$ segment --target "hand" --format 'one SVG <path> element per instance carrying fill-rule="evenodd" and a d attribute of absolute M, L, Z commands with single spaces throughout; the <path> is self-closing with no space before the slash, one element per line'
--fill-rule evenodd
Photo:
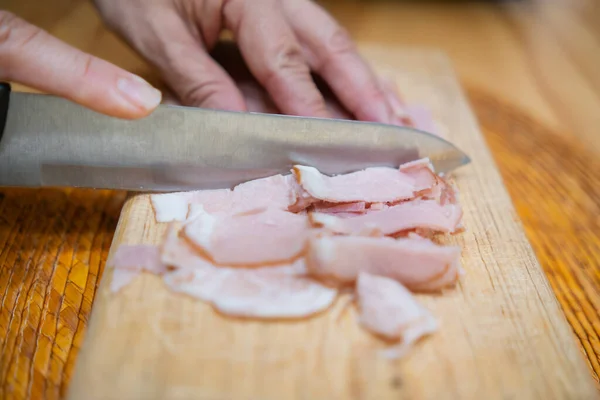
<path fill-rule="evenodd" d="M 241 93 L 248 111 L 261 113 L 282 114 L 263 87 L 259 84 L 248 69 L 238 48 L 232 41 L 220 41 L 209 54 L 233 80 Z M 427 112 L 423 116 L 423 110 L 417 120 L 413 120 L 410 110 L 400 97 L 396 85 L 393 80 L 379 77 L 379 82 L 392 112 L 390 123 L 402 126 L 414 126 L 425 130 L 432 131 L 430 117 Z M 316 86 L 324 97 L 326 109 L 331 117 L 339 119 L 355 119 L 339 101 L 326 83 L 320 77 L 313 75 Z M 163 99 L 166 104 L 183 105 L 170 91 L 164 90 Z"/>
<path fill-rule="evenodd" d="M 209 55 L 224 28 L 232 31 L 245 62 L 252 74 L 273 100 L 276 107 L 285 114 L 325 117 L 331 116 L 326 107 L 323 96 L 311 77 L 311 70 L 320 75 L 343 105 L 356 119 L 388 123 L 392 113 L 385 94 L 373 72 L 357 53 L 351 40 L 342 28 L 321 8 L 308 0 L 95 0 L 97 6 L 108 25 L 160 70 L 166 82 L 184 105 L 239 111 L 248 111 L 248 105 L 233 78 Z"/>
<path fill-rule="evenodd" d="M 96 111 L 116 117 L 131 119 L 148 115 L 161 101 L 161 93 L 142 79 L 105 61 L 80 51 L 62 42 L 41 29 L 30 24 L 8 12 L 0 10 L 0 80 L 20 83 L 47 93 L 64 97 Z"/>

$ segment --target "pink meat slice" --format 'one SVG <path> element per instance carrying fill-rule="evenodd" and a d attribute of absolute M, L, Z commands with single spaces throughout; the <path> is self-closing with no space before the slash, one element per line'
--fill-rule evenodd
<path fill-rule="evenodd" d="M 293 170 L 300 189 L 296 185 L 295 203 L 291 209 L 295 211 L 318 201 L 333 203 L 363 202 L 367 203 L 380 202 L 394 202 L 413 198 L 419 188 L 415 187 L 415 179 L 409 175 L 392 168 L 380 167 L 375 167 L 348 174 L 333 176 L 322 175 L 316 168 L 304 166 L 295 166 Z"/>
<path fill-rule="evenodd" d="M 416 200 L 404 202 L 379 211 L 373 211 L 352 217 L 341 218 L 335 215 L 314 212 L 310 214 L 311 222 L 334 233 L 352 235 L 368 235 L 375 231 L 385 235 L 391 235 L 398 232 L 423 228 L 442 233 L 453 233 L 458 227 L 462 217 L 462 210 L 460 206 L 448 203 L 443 206 L 434 200 Z"/>
<path fill-rule="evenodd" d="M 454 285 L 459 277 L 463 273 L 459 261 L 461 252 L 460 247 L 448 246 L 440 246 L 425 238 L 407 238 L 395 239 L 388 237 L 345 236 L 321 236 L 310 238 L 307 256 L 307 266 L 310 273 L 318 277 L 343 284 L 353 283 L 361 272 L 369 273 L 388 277 L 398 281 L 410 289 L 416 291 L 438 291 L 448 286 Z"/>
<path fill-rule="evenodd" d="M 359 323 L 366 329 L 373 333 L 391 340 L 401 341 L 398 345 L 386 352 L 388 356 L 395 358 L 400 357 L 405 354 L 416 341 L 425 336 L 434 333 L 438 328 L 438 324 L 430 312 L 418 303 L 408 289 L 398 282 L 388 278 L 363 272 L 358 275 L 356 287 L 359 309 Z"/>
<path fill-rule="evenodd" d="M 198 204 L 203 206 L 205 211 L 209 213 L 222 212 L 239 212 L 262 207 L 276 208 L 286 210 L 292 202 L 292 186 L 294 179 L 292 175 L 276 175 L 254 180 L 237 185 L 233 190 L 225 189 L 155 194 L 151 196 L 151 200 L 157 222 L 185 221 L 190 204 Z"/>
<path fill-rule="evenodd" d="M 263 207 L 274 208 L 282 210 L 287 210 L 293 200 L 292 195 L 292 186 L 294 179 L 293 175 L 276 175 L 243 183 L 235 187 L 233 191 L 234 195 L 233 198 L 232 211 L 238 212 Z"/>
<path fill-rule="evenodd" d="M 315 211 L 331 214 L 344 213 L 362 213 L 366 211 L 366 202 L 343 203 L 339 204 L 335 203 L 324 203 L 315 203 L 313 206 Z"/>
<path fill-rule="evenodd" d="M 305 248 L 310 226 L 307 215 L 291 213 L 277 209 L 266 208 L 253 210 L 244 213 L 230 214 L 222 213 L 208 214 L 199 207 L 191 211 L 192 217 L 184 226 L 183 233 L 190 242 L 207 255 L 217 264 L 245 265 L 269 264 L 289 261 L 298 257 Z"/>
<path fill-rule="evenodd" d="M 231 208 L 233 201 L 232 191 L 227 189 L 221 189 L 217 190 L 208 190 L 184 192 L 164 193 L 151 195 L 151 201 L 155 216 L 156 222 L 162 222 L 185 221 L 190 204 L 202 204 L 207 212 L 215 212 L 224 211 Z"/>
<path fill-rule="evenodd" d="M 438 198 L 440 193 L 439 187 L 442 183 L 439 176 L 435 172 L 433 166 L 428 158 L 425 158 L 418 160 L 401 165 L 399 168 L 400 172 L 410 175 L 415 180 L 416 192 L 418 195 L 430 198 Z"/>
<path fill-rule="evenodd" d="M 417 184 L 420 188 L 418 195 L 422 197 L 435 200 L 442 204 L 449 203 L 458 204 L 458 190 L 442 177 L 436 174 L 433 167 L 428 158 L 417 160 L 400 166 L 400 171 L 409 174 L 418 182 Z"/>
<path fill-rule="evenodd" d="M 198 254 L 186 241 L 179 238 L 175 229 L 170 229 L 163 247 L 162 262 L 178 269 L 164 275 L 164 282 L 173 291 L 183 293 L 212 304 L 219 311 L 230 316 L 262 318 L 297 318 L 306 317 L 327 309 L 337 297 L 337 290 L 325 286 L 307 277 L 303 258 L 291 263 L 259 268 L 245 268 L 216 266 Z"/>
<path fill-rule="evenodd" d="M 117 292 L 130 283 L 143 271 L 159 275 L 166 272 L 166 266 L 161 262 L 159 248 L 152 245 L 119 245 L 108 265 L 112 265 L 114 269 L 111 282 L 110 291 Z"/>

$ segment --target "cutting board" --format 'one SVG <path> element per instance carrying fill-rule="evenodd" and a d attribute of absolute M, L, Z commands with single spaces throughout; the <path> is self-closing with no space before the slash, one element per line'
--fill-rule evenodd
<path fill-rule="evenodd" d="M 447 58 L 436 52 L 365 46 L 360 50 L 380 72 L 393 77 L 408 101 L 429 106 L 445 135 L 473 158 L 473 163 L 456 171 L 455 178 L 461 194 L 466 231 L 450 240 L 463 248 L 462 264 L 467 273 L 456 289 L 439 296 L 418 295 L 418 300 L 439 319 L 440 332 L 419 342 L 404 359 L 392 361 L 379 357 L 383 344 L 358 326 L 354 307 L 347 307 L 346 298 L 339 299 L 331 310 L 314 318 L 298 322 L 260 322 L 231 319 L 217 314 L 205 303 L 168 291 L 159 278 L 145 273 L 117 295 L 109 292 L 112 270 L 108 265 L 94 301 L 91 319 L 69 391 L 68 399 L 255 399 L 274 400 L 287 399 L 473 399 L 587 399 L 597 397 L 595 386 L 577 344 L 528 242 L 497 169 Z M 120 244 L 159 243 L 167 226 L 155 223 L 148 195 L 133 195 L 125 204 L 110 252 Z"/>

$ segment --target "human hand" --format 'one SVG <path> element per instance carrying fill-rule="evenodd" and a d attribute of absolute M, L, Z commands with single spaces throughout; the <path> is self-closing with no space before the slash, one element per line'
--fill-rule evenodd
<path fill-rule="evenodd" d="M 276 106 L 267 92 L 255 79 L 246 65 L 238 47 L 232 41 L 220 41 L 209 54 L 232 79 L 241 93 L 248 111 L 260 113 L 281 114 L 280 110 Z M 381 87 L 392 112 L 389 124 L 404 126 L 411 126 L 431 131 L 431 123 L 429 115 L 423 115 L 423 110 L 416 111 L 419 115 L 414 115 L 415 107 L 407 105 L 401 98 L 393 79 L 378 77 Z M 331 89 L 319 76 L 313 75 L 316 86 L 323 95 L 327 111 L 332 118 L 343 119 L 355 119 L 340 102 Z M 163 94 L 165 104 L 183 105 L 171 91 L 165 90 Z"/>
<path fill-rule="evenodd" d="M 390 123 L 392 112 L 387 97 L 375 75 L 354 48 L 354 44 L 342 28 L 321 8 L 309 0 L 189 0 L 94 0 L 108 25 L 158 68 L 166 82 L 183 105 L 239 111 L 248 111 L 248 105 L 240 88 L 232 77 L 209 55 L 224 28 L 232 31 L 245 62 L 256 81 L 264 88 L 278 109 L 285 114 L 324 117 L 331 116 L 322 94 L 311 77 L 311 70 L 322 77 L 340 102 L 357 120 Z"/>
<path fill-rule="evenodd" d="M 8 12 L 0 10 L 0 80 L 16 82 L 52 94 L 64 97 L 91 109 L 111 116 L 130 119 L 139 118 L 147 115 L 161 102 L 161 93 L 142 79 L 116 66 L 78 50 L 57 39 L 39 28 L 32 25 Z"/>

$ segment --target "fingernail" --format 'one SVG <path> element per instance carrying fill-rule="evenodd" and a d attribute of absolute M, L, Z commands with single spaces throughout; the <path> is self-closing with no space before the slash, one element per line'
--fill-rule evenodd
<path fill-rule="evenodd" d="M 127 78 L 120 78 L 117 83 L 117 87 L 118 89 L 128 102 L 138 107 L 148 110 L 154 109 L 160 103 L 162 96 L 161 92 L 152 86 L 148 82 L 137 76 L 132 76 Z"/>

